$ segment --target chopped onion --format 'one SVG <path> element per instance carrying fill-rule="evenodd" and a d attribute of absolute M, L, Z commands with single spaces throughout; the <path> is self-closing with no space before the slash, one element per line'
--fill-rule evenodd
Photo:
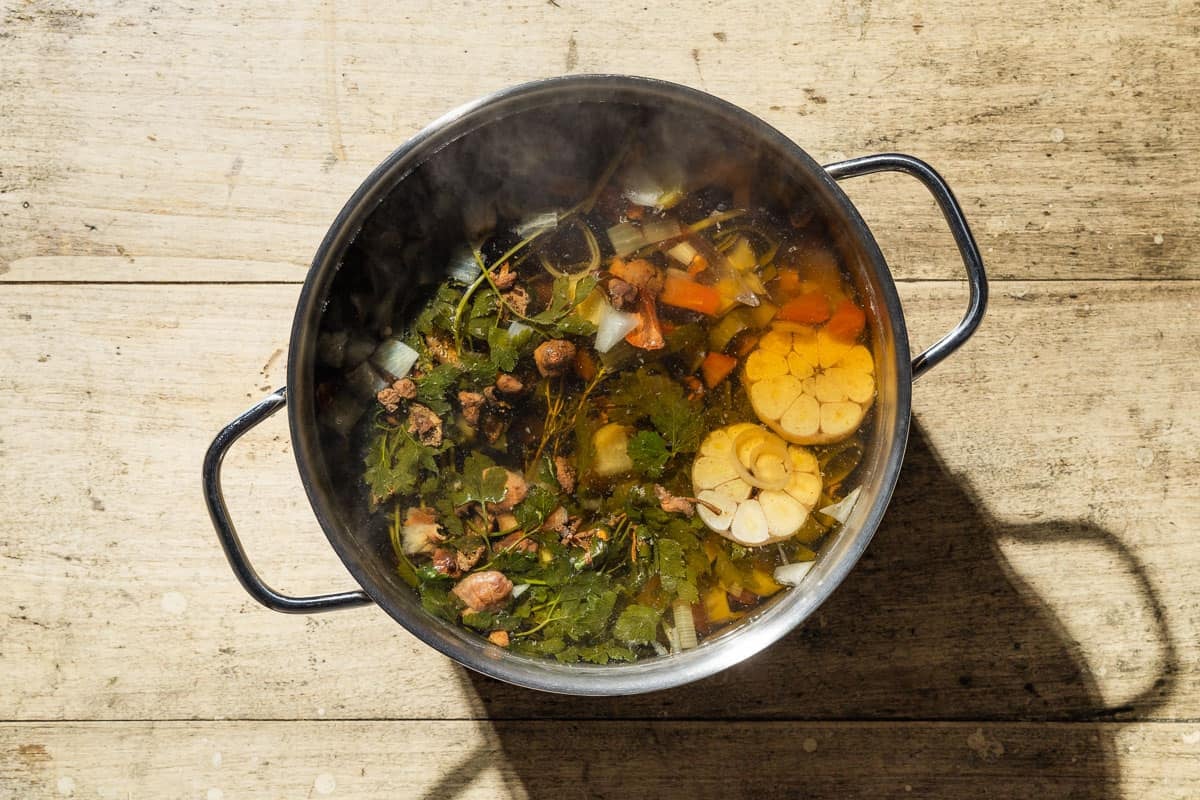
<path fill-rule="evenodd" d="M 653 648 L 658 656 L 664 656 L 668 655 L 670 651 L 658 641 L 651 642 Z"/>
<path fill-rule="evenodd" d="M 552 230 L 558 226 L 559 220 L 558 212 L 554 211 L 535 213 L 526 217 L 515 226 L 515 232 L 521 240 Z"/>
<path fill-rule="evenodd" d="M 673 605 L 673 616 L 680 649 L 685 650 L 695 648 L 698 643 L 692 609 L 690 604 L 683 600 L 677 600 Z"/>
<path fill-rule="evenodd" d="M 671 207 L 679 202 L 685 194 L 682 187 L 682 171 L 676 163 L 660 162 L 655 164 L 653 170 L 647 169 L 644 163 L 626 169 L 622 177 L 622 181 L 624 185 L 623 196 L 631 202 L 643 206 L 650 206 L 662 209 Z"/>
<path fill-rule="evenodd" d="M 686 266 L 690 265 L 698 254 L 697 250 L 690 244 L 685 241 L 677 244 L 666 253 L 678 262 Z"/>
<path fill-rule="evenodd" d="M 607 234 L 617 256 L 622 257 L 635 251 L 646 244 L 642 230 L 630 222 L 622 222 L 607 229 Z"/>
<path fill-rule="evenodd" d="M 365 361 L 346 375 L 347 386 L 356 396 L 365 401 L 372 401 L 378 393 L 389 386 L 389 382 L 379 375 L 369 362 Z"/>
<path fill-rule="evenodd" d="M 447 274 L 449 278 L 464 284 L 470 284 L 479 276 L 481 269 L 478 261 L 475 256 L 475 252 L 469 247 L 464 246 L 458 248 L 451 254 L 447 268 Z"/>
<path fill-rule="evenodd" d="M 384 372 L 392 376 L 393 380 L 406 377 L 412 369 L 418 359 L 419 355 L 413 348 L 398 339 L 393 338 L 385 341 L 379 346 L 371 357 L 372 363 Z"/>
<path fill-rule="evenodd" d="M 640 324 L 640 315 L 616 311 L 606 300 L 600 299 L 600 312 L 595 341 L 595 349 L 601 353 L 606 353 L 622 340 Z"/>
<path fill-rule="evenodd" d="M 526 583 L 527 584 L 522 584 L 516 585 L 512 588 L 511 595 L 514 599 L 519 597 L 529 589 L 531 585 Z"/>
<path fill-rule="evenodd" d="M 660 220 L 652 220 L 644 224 L 642 228 L 642 234 L 646 244 L 652 244 L 679 236 L 683 233 L 678 222 L 672 218 L 665 218 Z"/>
<path fill-rule="evenodd" d="M 835 519 L 840 523 L 844 525 L 849 517 L 858 498 L 860 493 L 861 487 L 857 487 L 839 502 L 825 507 L 819 510 L 820 513 Z"/>
<path fill-rule="evenodd" d="M 774 579 L 777 583 L 790 586 L 797 586 L 815 565 L 815 561 L 807 561 L 781 565 L 774 570 Z"/>

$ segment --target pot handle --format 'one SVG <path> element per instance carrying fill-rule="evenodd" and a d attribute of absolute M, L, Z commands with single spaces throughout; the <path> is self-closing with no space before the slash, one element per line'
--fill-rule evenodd
<path fill-rule="evenodd" d="M 248 593 L 256 600 L 268 608 L 285 613 L 314 613 L 371 604 L 371 600 L 362 590 L 307 597 L 293 597 L 279 593 L 264 582 L 251 565 L 231 521 L 221 488 L 220 473 L 223 458 L 231 446 L 243 435 L 286 405 L 286 389 L 280 388 L 254 405 L 223 428 L 207 450 L 203 464 L 203 488 L 208 511 L 226 556 L 236 576 Z"/>
<path fill-rule="evenodd" d="M 970 293 L 968 308 L 959 324 L 940 340 L 916 357 L 912 363 L 912 378 L 918 378 L 965 343 L 978 327 L 985 313 L 988 293 L 987 279 L 981 256 L 959 204 L 947 184 L 931 166 L 915 157 L 896 153 L 887 153 L 856 158 L 823 166 L 832 179 L 839 180 L 885 171 L 903 172 L 917 178 L 934 196 L 951 231 L 966 269 Z"/>

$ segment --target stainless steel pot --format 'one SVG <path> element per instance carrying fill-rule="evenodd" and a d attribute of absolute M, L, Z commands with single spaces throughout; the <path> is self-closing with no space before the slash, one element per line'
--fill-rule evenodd
<path fill-rule="evenodd" d="M 909 427 L 912 382 L 963 344 L 978 326 L 985 312 L 987 287 L 983 264 L 959 205 L 940 176 L 923 161 L 900 154 L 873 155 L 821 166 L 782 134 L 748 112 L 703 92 L 657 80 L 605 75 L 547 79 L 502 91 L 446 114 L 393 153 L 371 173 L 339 213 L 316 254 L 299 299 L 290 340 L 287 386 L 264 398 L 223 429 L 211 444 L 203 466 L 204 493 L 210 514 L 233 571 L 251 596 L 269 608 L 286 613 L 312 613 L 375 603 L 423 641 L 473 670 L 522 686 L 578 695 L 620 695 L 663 689 L 700 679 L 741 661 L 773 643 L 809 617 L 843 580 L 863 553 L 883 517 L 902 464 Z M 862 465 L 863 491 L 845 528 L 824 547 L 813 570 L 800 586 L 775 597 L 739 624 L 682 653 L 620 665 L 563 664 L 518 656 L 425 614 L 412 591 L 398 581 L 387 546 L 365 534 L 348 485 L 358 477 L 330 468 L 318 428 L 314 381 L 316 341 L 322 314 L 348 250 L 388 199 L 409 192 L 424 165 L 463 142 L 479 141 L 532 115 L 551 114 L 534 128 L 562 147 L 588 148 L 591 143 L 574 128 L 580 110 L 598 108 L 630 125 L 648 114 L 668 113 L 688 120 L 688 131 L 716 131 L 769 165 L 769 179 L 798 188 L 821 214 L 869 309 L 878 380 L 876 422 Z M 309 597 L 290 597 L 273 590 L 257 575 L 239 541 L 222 496 L 220 474 L 222 458 L 236 439 L 287 404 L 297 466 L 319 524 L 361 590 Z M 873 236 L 836 181 L 882 171 L 904 172 L 918 179 L 933 195 L 950 227 L 966 269 L 971 298 L 964 318 L 947 336 L 911 360 L 905 324 L 894 282 Z M 464 200 L 439 192 L 452 208 Z M 510 181 L 531 177 L 512 173 Z M 548 145 L 532 152 L 549 153 Z"/>

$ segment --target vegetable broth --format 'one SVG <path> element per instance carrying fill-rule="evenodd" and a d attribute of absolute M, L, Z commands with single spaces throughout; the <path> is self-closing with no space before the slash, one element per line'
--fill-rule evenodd
<path fill-rule="evenodd" d="M 646 144 L 625 138 L 571 199 L 516 219 L 487 213 L 443 259 L 442 279 L 414 308 L 379 286 L 327 320 L 319 345 L 318 399 L 325 436 L 346 442 L 361 466 L 364 513 L 385 529 L 398 577 L 418 594 L 427 613 L 472 630 L 513 652 L 567 661 L 626 662 L 693 647 L 803 579 L 804 567 L 847 517 L 871 424 L 875 385 L 866 314 L 818 218 L 805 208 L 773 209 L 730 169 L 691 170 L 646 157 Z M 339 315 L 374 320 L 383 341 L 356 333 Z"/>

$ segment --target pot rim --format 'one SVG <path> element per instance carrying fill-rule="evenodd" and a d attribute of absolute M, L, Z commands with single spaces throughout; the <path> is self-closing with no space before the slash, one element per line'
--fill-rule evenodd
<path fill-rule="evenodd" d="M 297 301 L 290 339 L 287 371 L 288 421 L 297 468 L 317 520 L 343 564 L 370 598 L 418 639 L 467 667 L 494 678 L 529 688 L 575 695 L 626 695 L 671 688 L 707 677 L 744 660 L 772 644 L 806 620 L 844 580 L 873 538 L 893 493 L 905 451 L 910 423 L 912 371 L 907 333 L 895 283 L 870 229 L 837 182 L 794 141 L 750 112 L 706 92 L 662 80 L 625 75 L 597 74 L 546 78 L 502 89 L 445 113 L 391 153 L 369 173 L 336 216 L 316 252 Z M 392 588 L 374 580 L 362 563 L 353 536 L 345 536 L 327 491 L 317 484 L 313 466 L 322 458 L 313 430 L 315 414 L 311 388 L 311 346 L 322 305 L 342 255 L 380 201 L 429 156 L 486 122 L 499 110 L 522 111 L 546 105 L 607 97 L 613 100 L 653 99 L 718 114 L 737 121 L 747 133 L 785 153 L 828 191 L 873 269 L 882 314 L 891 322 L 895 376 L 894 423 L 890 444 L 877 476 L 873 503 L 855 530 L 839 534 L 837 559 L 819 557 L 805 592 L 789 592 L 767 610 L 730 632 L 682 653 L 621 665 L 563 664 L 513 654 L 485 642 L 482 637 L 433 620 L 414 619 L 391 600 Z"/>

